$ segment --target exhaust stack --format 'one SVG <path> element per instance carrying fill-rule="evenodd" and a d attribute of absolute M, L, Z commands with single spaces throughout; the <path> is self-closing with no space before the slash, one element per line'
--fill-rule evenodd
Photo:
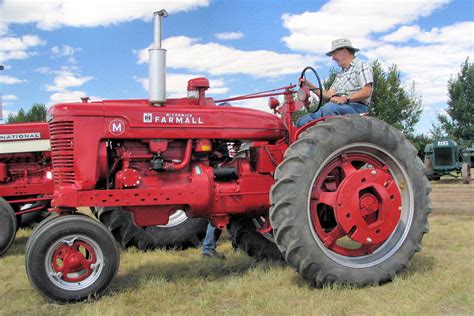
<path fill-rule="evenodd" d="M 151 104 L 158 106 L 166 102 L 166 50 L 161 47 L 162 31 L 162 18 L 168 16 L 167 11 L 163 9 L 154 13 L 154 38 L 153 47 L 149 51 L 149 100 Z"/>

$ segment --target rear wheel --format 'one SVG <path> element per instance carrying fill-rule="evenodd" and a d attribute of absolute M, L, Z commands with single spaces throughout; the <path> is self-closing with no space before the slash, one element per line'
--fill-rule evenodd
<path fill-rule="evenodd" d="M 178 211 L 172 214 L 167 225 L 162 225 L 143 227 L 138 226 L 134 223 L 132 213 L 120 208 L 104 207 L 99 209 L 97 213 L 99 219 L 112 233 L 122 247 L 136 246 L 140 249 L 166 248 L 185 249 L 192 247 L 198 247 L 200 243 L 205 237 L 208 220 L 200 218 L 190 218 L 182 211 Z"/>
<path fill-rule="evenodd" d="M 415 252 L 420 250 L 422 235 L 428 231 L 427 216 L 431 209 L 428 194 L 430 190 L 429 183 L 424 175 L 424 168 L 415 148 L 396 130 L 378 119 L 358 116 L 333 117 L 307 130 L 287 151 L 285 159 L 277 169 L 275 176 L 276 182 L 271 191 L 271 219 L 276 241 L 286 260 L 301 276 L 315 286 L 337 282 L 359 286 L 390 281 L 398 271 L 409 266 L 409 261 Z"/>
<path fill-rule="evenodd" d="M 26 260 L 26 270 L 31 283 L 41 294 L 52 301 L 61 302 L 70 302 L 99 297 L 106 289 L 117 273 L 119 262 L 119 250 L 112 235 L 99 223 L 85 216 L 67 215 L 55 218 L 41 228 L 33 235 L 25 256 Z"/>
<path fill-rule="evenodd" d="M 259 232 L 258 229 L 262 230 L 265 226 L 264 222 L 262 218 L 251 218 L 244 216 L 233 216 L 231 219 L 228 229 L 231 236 L 234 249 L 242 250 L 250 256 L 255 258 L 258 260 L 263 260 L 282 261 L 283 259 L 282 255 L 275 243 L 273 236 L 270 232 Z"/>
<path fill-rule="evenodd" d="M 43 221 L 46 217 L 48 217 L 50 213 L 46 210 L 50 207 L 50 201 L 39 201 L 32 204 L 30 204 L 22 205 L 19 211 L 24 211 L 28 209 L 38 208 L 40 207 L 42 208 L 32 212 L 21 215 L 20 223 L 21 227 L 27 227 L 39 222 Z"/>
<path fill-rule="evenodd" d="M 17 221 L 14 210 L 6 200 L 0 197 L 0 256 L 4 254 L 8 250 L 12 244 L 15 238 L 17 229 Z"/>

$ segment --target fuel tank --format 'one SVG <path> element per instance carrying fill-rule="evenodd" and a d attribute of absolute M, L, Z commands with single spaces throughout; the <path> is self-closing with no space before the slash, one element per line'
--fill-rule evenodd
<path fill-rule="evenodd" d="M 84 103 L 58 104 L 52 107 L 49 112 L 49 121 L 73 121 L 76 133 L 80 129 L 86 131 L 93 126 L 97 129 L 102 126 L 102 138 L 138 139 L 149 138 L 180 139 L 199 138 L 264 140 L 275 141 L 287 137 L 288 133 L 286 127 L 278 117 L 269 113 L 252 109 L 229 106 L 217 106 L 212 98 L 207 98 L 203 105 L 194 104 L 192 99 L 183 98 L 181 99 L 170 99 L 162 106 L 151 106 L 149 100 L 119 100 Z"/>

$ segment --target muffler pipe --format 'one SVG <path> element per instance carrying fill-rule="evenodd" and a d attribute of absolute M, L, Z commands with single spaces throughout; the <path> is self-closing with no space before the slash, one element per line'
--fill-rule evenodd
<path fill-rule="evenodd" d="M 153 47 L 149 51 L 149 100 L 151 104 L 159 106 L 166 102 L 166 50 L 161 47 L 162 33 L 162 18 L 168 16 L 167 11 L 163 9 L 154 13 L 154 38 Z"/>

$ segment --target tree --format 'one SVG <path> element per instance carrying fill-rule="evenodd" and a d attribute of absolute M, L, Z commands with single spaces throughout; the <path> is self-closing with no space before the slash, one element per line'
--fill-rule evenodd
<path fill-rule="evenodd" d="M 9 114 L 7 121 L 8 123 L 29 122 L 45 122 L 47 114 L 47 109 L 45 105 L 36 103 L 28 110 L 24 110 L 22 107 L 15 116 L 15 114 Z"/>
<path fill-rule="evenodd" d="M 421 98 L 416 96 L 415 91 L 415 84 L 412 83 L 404 87 L 401 78 L 401 73 L 395 63 L 386 71 L 383 70 L 379 61 L 373 62 L 374 82 L 374 91 L 372 97 L 371 104 L 369 108 L 369 114 L 382 120 L 402 131 L 404 135 L 410 138 L 414 137 L 415 126 L 419 120 L 422 112 Z"/>
<path fill-rule="evenodd" d="M 445 114 L 438 113 L 437 118 L 440 125 L 434 124 L 431 131 L 434 135 L 447 137 L 453 139 L 459 143 L 464 145 L 469 141 L 474 139 L 474 73 L 474 64 L 469 62 L 469 58 L 461 65 L 461 69 L 456 78 L 451 78 L 448 82 L 448 106 Z"/>

